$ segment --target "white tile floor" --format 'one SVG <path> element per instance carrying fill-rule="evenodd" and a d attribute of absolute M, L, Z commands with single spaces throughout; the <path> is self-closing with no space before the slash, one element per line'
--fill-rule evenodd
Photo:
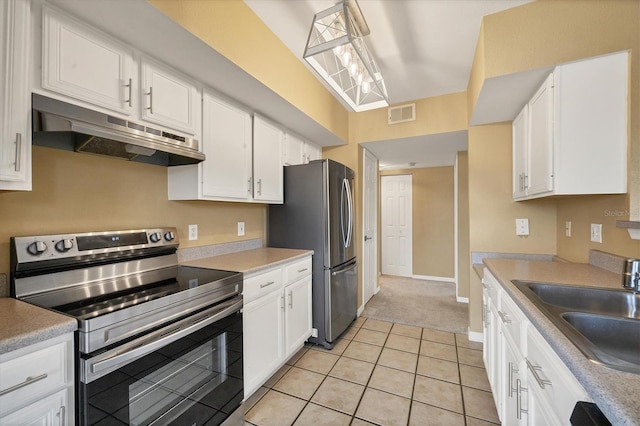
<path fill-rule="evenodd" d="M 244 404 L 246 425 L 266 426 L 309 425 L 468 425 L 479 426 L 499 423 L 495 407 L 482 361 L 482 345 L 468 340 L 466 334 L 457 334 L 360 317 L 344 334 L 330 351 L 318 346 L 307 345 L 296 355 Z"/>

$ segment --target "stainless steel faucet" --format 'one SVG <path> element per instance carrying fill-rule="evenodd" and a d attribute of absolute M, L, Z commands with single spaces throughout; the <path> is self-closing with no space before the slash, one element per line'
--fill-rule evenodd
<path fill-rule="evenodd" d="M 622 286 L 627 289 L 629 289 L 635 293 L 640 292 L 640 259 L 626 259 L 624 264 L 623 279 Z"/>

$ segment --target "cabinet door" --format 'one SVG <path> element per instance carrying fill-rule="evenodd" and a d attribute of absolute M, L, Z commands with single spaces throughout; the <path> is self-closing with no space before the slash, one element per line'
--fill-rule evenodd
<path fill-rule="evenodd" d="M 502 411 L 501 420 L 503 425 L 515 425 L 526 424 L 526 417 L 527 391 L 524 384 L 525 372 L 521 369 L 526 367 L 517 348 L 507 336 L 503 332 L 501 346 L 502 371 L 501 378 L 501 389 Z"/>
<path fill-rule="evenodd" d="M 243 340 L 244 348 L 243 353 L 245 398 L 252 394 L 279 366 L 284 359 L 284 338 L 283 334 L 284 326 L 284 308 L 282 292 L 278 291 L 264 296 L 246 305 L 243 310 Z"/>
<path fill-rule="evenodd" d="M 322 149 L 318 146 L 314 144 L 308 142 L 306 143 L 305 144 L 305 161 L 303 162 L 307 163 L 311 161 L 317 160 L 322 158 Z"/>
<path fill-rule="evenodd" d="M 31 100 L 29 83 L 31 46 L 30 39 L 30 2 L 26 0 L 8 0 L 0 3 L 0 112 L 0 177 L 0 190 L 31 190 Z"/>
<path fill-rule="evenodd" d="M 528 161 L 527 195 L 534 195 L 549 192 L 553 190 L 553 77 L 551 73 L 529 103 L 529 140 Z"/>
<path fill-rule="evenodd" d="M 285 287 L 284 292 L 286 306 L 285 307 L 285 358 L 294 352 L 311 336 L 312 326 L 311 276 L 310 275 Z"/>
<path fill-rule="evenodd" d="M 528 105 L 525 105 L 520 113 L 513 122 L 512 127 L 512 141 L 513 163 L 513 198 L 519 198 L 526 196 L 527 172 L 528 127 Z"/>
<path fill-rule="evenodd" d="M 283 203 L 283 178 L 282 149 L 284 133 L 280 128 L 256 115 L 254 119 L 253 157 L 254 199 L 257 200 L 272 203 Z"/>
<path fill-rule="evenodd" d="M 54 426 L 71 424 L 70 419 L 73 419 L 67 399 L 67 390 L 65 389 L 31 404 L 5 417 L 0 417 L 0 425 L 5 425 Z"/>
<path fill-rule="evenodd" d="M 252 156 L 252 124 L 250 114 L 218 99 L 205 92 L 203 99 L 203 132 L 202 145 L 206 160 L 201 164 L 202 170 L 202 195 L 205 199 L 209 197 L 226 199 L 247 200 L 252 196 L 251 176 Z"/>
<path fill-rule="evenodd" d="M 43 88 L 124 114 L 129 115 L 133 111 L 136 80 L 132 51 L 124 45 L 112 38 L 45 6 L 43 10 L 44 19 L 43 36 Z"/>
<path fill-rule="evenodd" d="M 283 165 L 294 165 L 303 164 L 305 159 L 304 146 L 305 144 L 303 140 L 292 134 L 285 134 L 284 148 Z"/>
<path fill-rule="evenodd" d="M 178 74 L 177 72 L 143 57 L 141 61 L 141 74 L 142 78 L 141 89 L 141 115 L 144 120 L 165 126 L 192 135 L 199 135 L 198 129 L 200 125 L 201 101 L 200 93 L 196 85 L 185 77 Z"/>

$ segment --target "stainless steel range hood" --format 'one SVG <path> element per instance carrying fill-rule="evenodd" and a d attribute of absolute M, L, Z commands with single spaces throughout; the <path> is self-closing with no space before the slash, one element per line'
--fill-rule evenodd
<path fill-rule="evenodd" d="M 199 151 L 198 140 L 175 134 L 154 126 L 133 122 L 36 94 L 32 94 L 32 105 L 34 113 L 33 126 L 34 144 L 54 147 L 95 154 L 168 166 L 195 164 L 204 160 L 206 156 Z"/>

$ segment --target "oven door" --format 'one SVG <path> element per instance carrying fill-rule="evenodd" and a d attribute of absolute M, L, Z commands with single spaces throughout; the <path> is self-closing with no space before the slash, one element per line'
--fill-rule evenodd
<path fill-rule="evenodd" d="M 89 356 L 82 356 L 80 360 L 79 407 L 80 424 L 147 425 L 185 424 L 192 425 L 219 425 L 239 407 L 243 398 L 242 323 L 242 299 L 238 298 L 218 305 L 115 348 Z"/>

